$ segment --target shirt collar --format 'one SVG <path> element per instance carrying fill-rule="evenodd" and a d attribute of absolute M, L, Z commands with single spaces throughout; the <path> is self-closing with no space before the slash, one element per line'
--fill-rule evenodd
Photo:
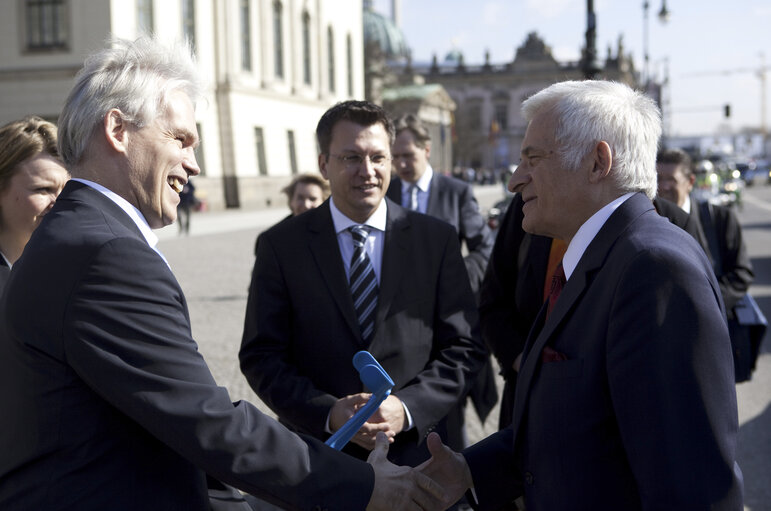
<path fill-rule="evenodd" d="M 416 183 L 418 189 L 424 192 L 428 192 L 429 188 L 433 175 L 433 170 L 430 164 L 427 164 L 426 170 Z M 407 182 L 402 179 L 402 194 L 406 193 L 408 189 L 412 186 L 412 183 Z"/>
<path fill-rule="evenodd" d="M 387 216 L 387 207 L 385 199 L 381 199 L 380 204 L 374 212 L 363 224 L 371 227 L 385 233 Z M 330 197 L 330 210 L 335 230 L 338 234 L 343 231 L 354 225 L 362 225 L 355 222 L 342 213 L 335 205 L 333 197 Z"/>
<path fill-rule="evenodd" d="M 690 197 L 690 195 L 686 195 L 685 201 L 681 207 L 682 210 L 689 214 L 691 210 L 692 204 Z"/>
<path fill-rule="evenodd" d="M 158 242 L 158 238 L 152 230 L 141 212 L 134 206 L 122 197 L 114 192 L 106 188 L 100 184 L 89 180 L 78 178 L 72 178 L 73 181 L 76 181 L 98 190 L 120 207 L 132 220 L 135 223 L 150 247 L 155 248 Z"/>
<path fill-rule="evenodd" d="M 606 205 L 598 211 L 582 224 L 571 241 L 563 257 L 562 261 L 566 279 L 569 279 L 589 245 L 614 211 L 629 198 L 633 196 L 636 192 L 630 192 L 619 197 Z"/>

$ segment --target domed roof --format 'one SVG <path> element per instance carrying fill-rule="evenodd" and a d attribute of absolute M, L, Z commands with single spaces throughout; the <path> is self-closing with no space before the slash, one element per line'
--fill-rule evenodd
<path fill-rule="evenodd" d="M 371 1 L 364 1 L 363 23 L 364 39 L 365 44 L 372 42 L 376 42 L 387 58 L 400 58 L 409 56 L 409 50 L 404 37 L 400 29 L 394 25 L 392 21 L 384 16 L 374 11 Z"/>
<path fill-rule="evenodd" d="M 464 58 L 463 53 L 458 49 L 454 49 L 449 51 L 444 58 L 444 63 L 451 63 L 456 64 L 462 62 Z"/>

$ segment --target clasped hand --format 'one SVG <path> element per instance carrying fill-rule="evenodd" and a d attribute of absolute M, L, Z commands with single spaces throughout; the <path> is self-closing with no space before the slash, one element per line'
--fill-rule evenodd
<path fill-rule="evenodd" d="M 444 510 L 457 501 L 472 484 L 471 474 L 465 458 L 442 444 L 439 435 L 432 433 L 427 438 L 431 458 L 416 468 L 397 466 L 387 461 L 388 440 L 385 434 L 377 433 L 375 449 L 370 453 L 368 460 L 375 472 L 375 483 L 367 511 L 375 511 L 388 510 L 392 511 L 413 510 L 425 511 Z"/>
<path fill-rule="evenodd" d="M 378 432 L 384 432 L 389 442 L 393 442 L 394 437 L 406 427 L 406 415 L 401 401 L 395 395 L 389 395 L 374 413 L 357 432 L 350 441 L 368 450 L 374 450 L 376 443 L 376 436 Z M 330 412 L 330 429 L 334 432 L 344 425 L 357 411 L 367 403 L 372 395 L 368 393 L 359 393 L 339 399 L 333 406 Z"/>

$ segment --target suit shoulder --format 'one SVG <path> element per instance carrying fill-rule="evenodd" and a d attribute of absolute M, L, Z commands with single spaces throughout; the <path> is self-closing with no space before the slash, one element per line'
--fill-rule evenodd
<path fill-rule="evenodd" d="M 470 193 L 473 191 L 472 186 L 468 183 L 452 176 L 448 176 L 443 174 L 435 174 L 437 182 L 456 193 Z"/>

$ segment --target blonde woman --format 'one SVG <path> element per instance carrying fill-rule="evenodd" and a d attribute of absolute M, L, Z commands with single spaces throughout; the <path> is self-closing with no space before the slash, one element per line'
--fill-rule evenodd
<path fill-rule="evenodd" d="M 57 130 L 55 125 L 38 117 L 32 116 L 7 124 L 0 129 L 0 267 L 10 268 L 21 255 L 25 246 L 44 215 L 51 209 L 69 176 L 59 157 L 57 146 Z"/>

